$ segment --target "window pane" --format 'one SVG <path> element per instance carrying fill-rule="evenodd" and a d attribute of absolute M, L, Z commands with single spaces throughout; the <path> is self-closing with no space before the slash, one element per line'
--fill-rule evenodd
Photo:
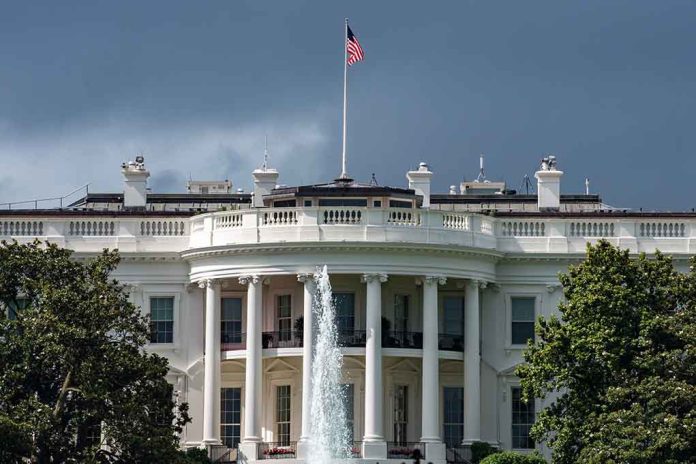
<path fill-rule="evenodd" d="M 222 298 L 221 307 L 221 343 L 241 343 L 242 339 L 242 298 Z"/>
<path fill-rule="evenodd" d="M 513 448 L 522 449 L 531 449 L 535 447 L 534 442 L 529 435 L 530 430 L 535 420 L 535 403 L 533 399 L 526 403 L 522 401 L 521 389 L 518 387 L 513 387 L 511 392 L 512 394 L 512 444 Z"/>
<path fill-rule="evenodd" d="M 402 385 L 397 385 L 395 388 L 394 405 L 393 418 L 394 416 L 394 441 L 398 443 L 404 444 L 408 441 L 407 436 L 408 412 L 408 386 Z"/>
<path fill-rule="evenodd" d="M 241 415 L 240 411 L 241 403 L 241 388 L 221 388 L 221 414 L 220 418 L 221 436 L 222 443 L 231 448 L 236 447 L 240 441 L 240 429 Z"/>
<path fill-rule="evenodd" d="M 394 302 L 394 331 L 408 331 L 408 323 L 409 301 L 409 295 L 395 295 Z"/>
<path fill-rule="evenodd" d="M 450 335 L 461 335 L 463 331 L 464 298 L 460 297 L 444 297 L 443 301 L 444 321 L 444 325 L 442 333 Z"/>
<path fill-rule="evenodd" d="M 334 293 L 334 301 L 336 309 L 336 318 L 337 328 L 339 332 L 352 332 L 355 327 L 355 318 L 354 313 L 355 309 L 355 295 L 352 293 Z"/>
<path fill-rule="evenodd" d="M 289 385 L 276 386 L 276 419 L 277 441 L 281 447 L 289 445 L 290 439 L 291 404 L 290 387 Z"/>
<path fill-rule="evenodd" d="M 150 343 L 173 343 L 173 328 L 174 322 L 173 317 L 174 297 L 150 297 L 150 304 L 151 332 Z"/>
<path fill-rule="evenodd" d="M 518 322 L 512 321 L 511 342 L 513 344 L 526 344 L 529 339 L 534 340 L 535 335 L 534 332 L 534 322 Z"/>
<path fill-rule="evenodd" d="M 512 321 L 534 321 L 535 317 L 535 297 L 511 297 Z"/>
<path fill-rule="evenodd" d="M 444 387 L 443 391 L 444 393 L 444 440 L 448 447 L 455 447 L 461 444 L 463 437 L 463 387 Z"/>

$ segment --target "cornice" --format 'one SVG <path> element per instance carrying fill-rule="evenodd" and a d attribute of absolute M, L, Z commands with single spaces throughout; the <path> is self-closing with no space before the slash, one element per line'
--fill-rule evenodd
<path fill-rule="evenodd" d="M 261 244 L 227 245 L 192 249 L 181 252 L 180 257 L 187 261 L 193 261 L 205 258 L 219 256 L 257 254 L 329 252 L 381 251 L 390 253 L 448 255 L 480 258 L 493 261 L 497 261 L 505 255 L 493 249 L 466 247 L 451 245 L 441 245 L 410 243 L 369 242 L 313 242 L 291 243 L 276 242 L 276 243 Z"/>

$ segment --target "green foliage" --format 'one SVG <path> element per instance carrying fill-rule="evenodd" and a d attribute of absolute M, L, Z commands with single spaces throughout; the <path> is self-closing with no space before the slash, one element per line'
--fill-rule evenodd
<path fill-rule="evenodd" d="M 528 455 L 510 451 L 504 451 L 492 454 L 483 459 L 479 464 L 546 464 L 546 461 L 537 453 L 528 454 Z"/>
<path fill-rule="evenodd" d="M 526 397 L 550 397 L 552 404 L 541 412 L 532 430 L 535 440 L 545 440 L 552 449 L 554 463 L 660 463 L 664 464 L 696 462 L 696 418 L 693 411 L 696 400 L 696 268 L 693 260 L 689 274 L 682 274 L 675 269 L 670 259 L 658 253 L 652 260 L 643 255 L 635 259 L 603 240 L 588 248 L 586 260 L 561 277 L 565 300 L 559 307 L 562 318 L 540 319 L 537 324 L 537 340 L 525 353 L 526 363 L 517 369 Z"/>
<path fill-rule="evenodd" d="M 471 460 L 473 464 L 477 464 L 481 462 L 484 458 L 498 451 L 488 443 L 484 442 L 475 442 L 471 444 L 471 450 L 472 456 Z"/>
<path fill-rule="evenodd" d="M 18 297 L 28 298 L 29 306 L 18 311 L 16 319 L 0 318 L 0 428 L 16 438 L 18 453 L 36 463 L 113 462 L 172 462 L 178 455 L 178 433 L 188 420 L 187 406 L 174 404 L 172 387 L 164 380 L 169 368 L 166 359 L 143 351 L 149 335 L 148 321 L 128 299 L 123 287 L 108 277 L 119 263 L 118 253 L 105 251 L 90 261 L 74 259 L 71 251 L 38 242 L 26 245 L 2 242 L 0 249 L 0 303 L 4 306 L 17 306 Z M 102 443 L 95 432 L 94 424 L 101 424 Z M 100 444 L 109 444 L 109 451 L 99 450 Z M 33 442 L 26 439 L 33 435 Z"/>
<path fill-rule="evenodd" d="M 205 449 L 195 448 L 191 448 L 180 452 L 181 456 L 177 464 L 210 464 L 211 462 Z"/>

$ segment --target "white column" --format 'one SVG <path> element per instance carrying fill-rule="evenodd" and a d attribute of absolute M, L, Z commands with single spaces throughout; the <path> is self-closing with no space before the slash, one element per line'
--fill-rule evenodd
<path fill-rule="evenodd" d="M 303 360 L 302 383 L 302 413 L 301 434 L 297 447 L 298 459 L 306 459 L 308 450 L 307 445 L 310 433 L 311 403 L 311 381 L 313 337 L 312 331 L 313 317 L 312 313 L 314 292 L 315 288 L 313 274 L 305 273 L 307 274 L 298 274 L 298 281 L 304 283 L 303 302 Z"/>
<path fill-rule="evenodd" d="M 441 443 L 441 437 L 439 423 L 439 369 L 438 346 L 439 334 L 438 285 L 443 285 L 447 280 L 441 276 L 426 276 L 423 280 L 423 346 L 422 369 L 422 433 L 421 442 Z"/>
<path fill-rule="evenodd" d="M 480 318 L 479 287 L 483 284 L 475 280 L 467 280 L 465 288 L 465 310 L 464 357 L 464 437 L 463 444 L 468 445 L 481 439 L 480 430 L 480 344 L 479 322 Z"/>
<path fill-rule="evenodd" d="M 262 296 L 262 284 L 258 275 L 240 277 L 239 282 L 243 285 L 247 285 L 246 338 L 245 394 L 245 406 L 244 417 L 245 421 L 243 442 L 255 444 L 262 440 L 260 426 L 261 420 L 262 353 L 261 330 Z"/>
<path fill-rule="evenodd" d="M 367 284 L 366 293 L 366 330 L 367 334 L 365 368 L 365 424 L 363 442 L 363 458 L 386 459 L 386 444 L 383 433 L 383 397 L 381 339 L 381 284 L 387 281 L 387 274 L 364 274 L 361 280 Z"/>
<path fill-rule="evenodd" d="M 203 440 L 205 444 L 220 444 L 219 429 L 217 425 L 217 406 L 219 402 L 220 374 L 220 347 L 219 343 L 220 331 L 220 295 L 219 284 L 213 280 L 209 279 L 199 282 L 199 287 L 205 289 L 206 296 L 205 323 L 205 346 L 204 369 L 204 381 Z"/>

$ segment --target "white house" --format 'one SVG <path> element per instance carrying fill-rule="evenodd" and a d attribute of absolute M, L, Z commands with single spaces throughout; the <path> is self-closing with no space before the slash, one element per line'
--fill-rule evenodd
<path fill-rule="evenodd" d="M 0 239 L 49 240 L 87 257 L 105 248 L 118 248 L 124 259 L 115 276 L 129 285 L 134 302 L 152 317 L 154 331 L 149 349 L 170 359 L 170 378 L 181 401 L 189 402 L 192 419 L 181 436 L 182 447 L 209 446 L 216 453 L 237 446 L 246 461 L 282 456 L 302 462 L 308 430 L 308 369 L 311 308 L 312 274 L 318 265 L 328 265 L 338 312 L 337 322 L 343 351 L 347 409 L 357 457 L 367 462 L 404 462 L 405 452 L 419 447 L 427 462 L 457 461 L 471 442 L 484 441 L 501 448 L 527 450 L 535 447 L 527 434 L 541 403 L 521 403 L 515 371 L 528 338 L 534 337 L 534 318 L 553 313 L 562 296 L 557 274 L 583 258 L 586 244 L 604 238 L 635 253 L 663 250 L 684 266 L 696 249 L 696 214 L 635 212 L 606 207 L 597 195 L 563 195 L 560 189 L 562 175 L 553 158 L 545 159 L 536 175 L 538 195 L 516 193 L 495 182 L 466 182 L 444 194 L 431 193 L 432 173 L 425 163 L 406 174 L 408 185 L 396 188 L 339 179 L 329 184 L 291 187 L 277 186 L 279 172 L 266 168 L 253 171 L 254 193 L 233 193 L 230 182 L 189 182 L 186 194 L 158 194 L 147 191 L 148 172 L 142 158 L 123 165 L 124 193 L 87 195 L 66 208 L 0 210 Z"/>

